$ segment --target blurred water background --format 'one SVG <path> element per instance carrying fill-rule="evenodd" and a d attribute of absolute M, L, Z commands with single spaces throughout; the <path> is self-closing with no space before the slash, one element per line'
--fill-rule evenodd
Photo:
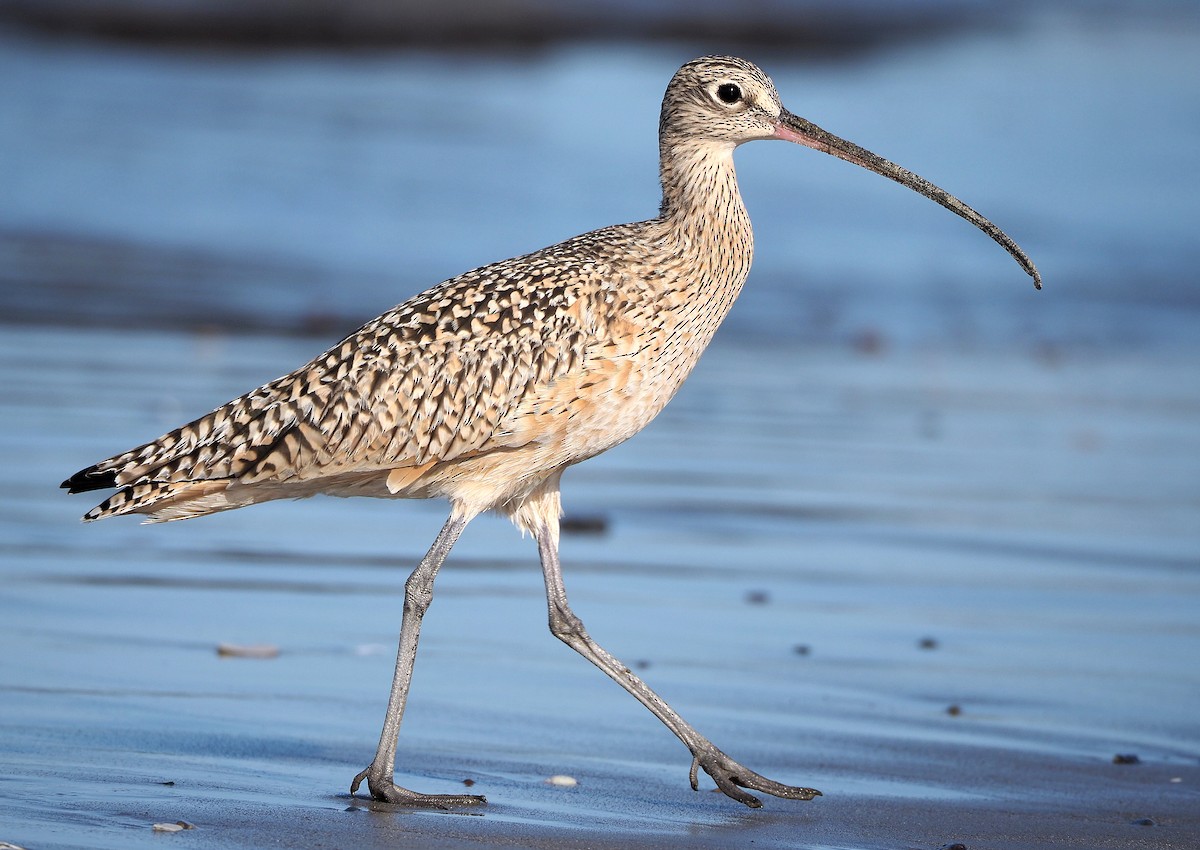
<path fill-rule="evenodd" d="M 534 46 L 497 39 L 482 46 L 251 49 L 245 43 L 90 41 L 40 30 L 2 33 L 0 260 L 4 281 L 0 310 L 4 323 L 337 333 L 451 274 L 606 224 L 651 216 L 657 205 L 656 119 L 662 88 L 677 64 L 703 51 L 740 49 L 767 67 L 793 111 L 916 171 L 960 195 L 1014 235 L 1044 269 L 1048 290 L 1036 298 L 988 240 L 905 190 L 834 160 L 775 145 L 751 145 L 739 151 L 739 172 L 759 238 L 754 279 L 723 333 L 723 341 L 771 339 L 787 346 L 838 344 L 864 335 L 897 345 L 1085 346 L 1093 350 L 1185 345 L 1192 339 L 1197 308 L 1196 167 L 1191 158 L 1199 140 L 1195 5 L 920 3 L 910 13 L 878 10 L 891 4 L 817 4 L 852 34 L 859 19 L 915 20 L 888 40 L 873 30 L 864 44 L 844 35 L 821 48 L 787 46 L 783 37 L 808 4 L 794 4 L 769 45 L 720 36 L 720 13 L 704 36 L 682 41 L 572 39 L 530 17 L 525 26 L 547 36 Z M 777 7 L 767 4 L 737 14 L 770 31 Z M 151 22 L 189 5 L 141 3 Z M 663 2 L 649 7 L 684 23 L 692 12 Z M 5 8 L 79 11 L 78 4 L 9 4 Z M 628 21 L 635 15 L 583 4 L 594 16 Z M 915 26 L 941 14 L 957 27 L 922 31 Z"/>
<path fill-rule="evenodd" d="M 1200 11 L 1194 3 L 829 2 L 436 4 L 0 1 L 0 538 L 1 749 L 6 837 L 52 846 L 129 847 L 150 839 L 143 823 L 205 796 L 210 822 L 231 817 L 230 794 L 264 818 L 320 800 L 334 813 L 346 804 L 331 795 L 369 758 L 388 680 L 402 577 L 441 524 L 443 505 L 322 501 L 270 505 L 170 527 L 76 523 L 90 503 L 54 487 L 77 468 L 154 436 L 298 365 L 380 311 L 455 273 L 658 209 L 656 122 L 664 85 L 681 62 L 705 52 L 739 52 L 764 66 L 791 110 L 944 186 L 1007 230 L 1041 267 L 1042 293 L 990 239 L 913 192 L 826 156 L 781 143 L 745 145 L 736 160 L 756 232 L 757 262 L 741 299 L 680 396 L 642 436 L 567 474 L 564 503 L 608 532 L 565 540 L 566 581 L 593 633 L 625 660 L 653 661 L 646 676 L 719 741 L 722 729 L 788 781 L 810 781 L 831 795 L 803 812 L 805 835 L 819 835 L 829 810 L 851 825 L 889 800 L 1002 800 L 1018 811 L 1017 786 L 1037 788 L 1088 847 L 1128 846 L 1126 833 L 1087 830 L 1135 792 L 1089 772 L 1125 745 L 1185 781 L 1158 793 L 1161 847 L 1196 825 L 1200 632 L 1200 242 L 1200 72 Z M 464 536 L 441 579 L 402 746 L 420 788 L 472 771 L 507 804 L 482 823 L 589 824 L 722 847 L 727 812 L 705 795 L 663 808 L 687 774 L 678 745 L 582 661 L 548 643 L 533 548 L 502 523 L 480 519 Z M 555 804 L 534 778 L 563 758 L 613 795 Z M 232 668 L 211 653 L 221 640 L 281 644 L 276 667 Z M 791 847 L 796 821 L 778 805 L 736 842 Z M 998 763 L 1022 766 L 1021 780 L 974 772 Z M 947 731 L 944 708 L 964 699 L 967 718 Z M 931 632 L 946 649 L 938 656 L 913 650 Z M 191 781 L 177 796 L 156 786 L 161 777 Z M 896 846 L 896 824 L 879 827 L 880 846 Z M 630 774 L 650 782 L 643 798 L 623 782 Z M 265 846 L 238 832 L 230 846 Z"/>

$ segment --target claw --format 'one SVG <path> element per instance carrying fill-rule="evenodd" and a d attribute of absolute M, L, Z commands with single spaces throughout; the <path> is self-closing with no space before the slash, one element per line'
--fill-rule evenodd
<path fill-rule="evenodd" d="M 697 770 L 700 766 L 711 776 L 719 789 L 730 798 L 751 808 L 759 808 L 762 804 L 758 798 L 740 789 L 746 788 L 786 799 L 809 800 L 821 795 L 820 791 L 809 788 L 785 785 L 766 778 L 744 767 L 714 747 L 709 751 L 694 752 L 690 776 L 693 789 L 697 789 Z"/>
<path fill-rule="evenodd" d="M 455 794 L 423 794 L 406 789 L 395 784 L 389 776 L 375 775 L 370 766 L 355 776 L 349 789 L 352 795 L 357 792 L 363 780 L 367 780 L 371 796 L 375 800 L 413 807 L 444 809 L 460 806 L 469 806 L 486 804 L 486 797 L 479 795 Z"/>
<path fill-rule="evenodd" d="M 353 795 L 357 792 L 362 782 L 368 775 L 370 768 L 368 768 L 357 774 L 353 780 L 350 787 L 350 794 Z"/>
<path fill-rule="evenodd" d="M 761 808 L 762 804 L 758 798 L 741 790 L 737 786 L 741 781 L 735 776 L 713 775 L 719 789 L 729 797 L 751 808 Z"/>

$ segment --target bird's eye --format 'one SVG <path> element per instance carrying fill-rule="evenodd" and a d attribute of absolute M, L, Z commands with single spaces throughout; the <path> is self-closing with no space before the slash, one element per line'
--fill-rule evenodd
<path fill-rule="evenodd" d="M 727 104 L 734 104 L 742 98 L 742 91 L 736 84 L 730 83 L 723 83 L 717 89 L 717 95 L 720 100 Z"/>

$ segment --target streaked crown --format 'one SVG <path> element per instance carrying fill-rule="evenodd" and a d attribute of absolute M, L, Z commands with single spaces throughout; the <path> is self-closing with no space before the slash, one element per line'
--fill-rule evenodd
<path fill-rule="evenodd" d="M 691 61 L 682 66 L 669 83 L 664 97 L 660 121 L 660 138 L 664 141 L 703 140 L 734 145 L 757 139 L 771 138 L 783 107 L 771 79 L 754 64 L 740 58 L 727 56 L 706 56 Z"/>

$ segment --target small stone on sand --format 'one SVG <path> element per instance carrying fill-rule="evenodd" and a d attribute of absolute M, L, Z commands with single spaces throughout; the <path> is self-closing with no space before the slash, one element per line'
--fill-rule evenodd
<path fill-rule="evenodd" d="M 217 654 L 222 657 L 256 658 L 263 659 L 279 657 L 280 651 L 278 646 L 268 644 L 248 645 L 241 645 L 226 643 L 222 643 L 217 645 Z"/>
<path fill-rule="evenodd" d="M 547 784 L 560 787 L 573 787 L 578 785 L 578 781 L 573 777 L 568 775 L 557 774 L 549 777 L 544 781 Z"/>
<path fill-rule="evenodd" d="M 565 535 L 602 535 L 607 533 L 609 525 L 607 518 L 600 515 L 573 515 L 563 517 L 560 521 L 560 532 Z"/>
<path fill-rule="evenodd" d="M 195 828 L 193 824 L 181 820 L 174 822 L 166 822 L 156 823 L 151 826 L 153 830 L 159 832 L 178 832 Z"/>
<path fill-rule="evenodd" d="M 395 652 L 395 647 L 390 647 L 384 644 L 373 643 L 355 645 L 354 652 L 355 655 L 367 657 Z"/>

